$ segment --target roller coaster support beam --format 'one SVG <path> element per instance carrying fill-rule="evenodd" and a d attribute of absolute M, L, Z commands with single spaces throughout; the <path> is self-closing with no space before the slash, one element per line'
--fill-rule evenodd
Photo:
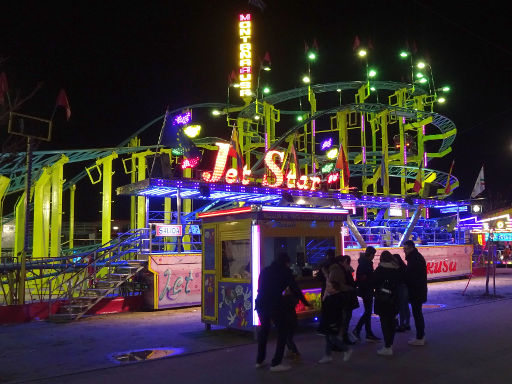
<path fill-rule="evenodd" d="M 367 187 L 366 166 L 367 162 L 366 151 L 366 130 L 365 123 L 366 125 L 365 116 L 365 112 L 360 112 L 360 124 L 361 146 L 361 152 L 363 168 L 362 184 L 363 190 L 363 194 L 367 194 Z M 355 102 L 359 104 L 363 104 L 370 94 L 369 82 L 360 87 L 355 96 Z"/>
<path fill-rule="evenodd" d="M 404 242 L 408 239 L 415 227 L 421 215 L 424 205 L 420 204 L 416 209 L 409 221 L 402 236 L 399 241 L 397 246 L 400 247 L 402 246 Z"/>
<path fill-rule="evenodd" d="M 137 211 L 137 196 L 130 196 L 130 229 L 137 229 L 136 223 Z M 129 161 L 131 162 L 131 167 L 129 171 L 125 168 L 125 173 L 130 174 L 130 178 L 132 184 L 136 182 L 137 176 L 136 170 L 137 168 L 136 159 L 133 155 Z M 128 147 L 140 147 L 140 139 L 136 137 L 133 137 L 128 144 Z M 123 160 L 123 165 L 125 164 Z"/>
<path fill-rule="evenodd" d="M 149 150 L 147 151 L 133 154 L 132 157 L 136 164 L 136 168 L 137 172 L 136 176 L 138 181 L 143 181 L 146 177 L 146 157 L 155 153 Z M 146 228 L 146 198 L 143 196 L 137 196 L 136 221 L 136 228 Z"/>
<path fill-rule="evenodd" d="M 60 256 L 61 249 L 62 219 L 62 199 L 64 179 L 63 176 L 63 165 L 69 161 L 69 157 L 62 155 L 61 159 L 51 166 L 51 221 L 50 244 L 50 256 L 55 257 Z"/>
<path fill-rule="evenodd" d="M 49 251 L 50 239 L 49 235 L 50 225 L 51 190 L 51 171 L 50 167 L 44 167 L 39 178 L 34 185 L 34 211 L 32 256 L 35 258 L 44 258 L 48 257 Z"/>
<path fill-rule="evenodd" d="M 311 161 L 312 173 L 315 174 L 316 172 L 316 163 L 315 156 L 316 152 L 315 150 L 316 122 L 317 121 L 313 120 L 311 122 Z M 310 104 L 311 110 L 311 116 L 315 115 L 317 110 L 316 99 L 315 95 L 310 85 L 308 87 L 308 100 Z"/>
<path fill-rule="evenodd" d="M 337 128 L 339 136 L 339 142 L 345 151 L 346 157 L 348 161 L 348 125 L 347 121 L 348 113 L 347 111 L 338 111 L 336 114 L 336 120 Z M 349 187 L 344 184 L 343 170 L 340 170 L 340 191 L 343 193 L 348 193 L 348 190 L 344 190 Z"/>
<path fill-rule="evenodd" d="M 112 161 L 118 157 L 117 153 L 113 152 L 112 154 L 96 161 L 96 166 L 102 166 L 103 169 L 102 174 L 102 213 L 102 244 L 108 243 L 111 239 L 111 219 L 112 197 L 112 176 L 114 173 L 112 170 Z"/>
<path fill-rule="evenodd" d="M 75 199 L 76 185 L 71 185 L 70 188 L 70 200 L 69 227 L 69 239 L 68 248 L 70 249 L 74 248 L 74 234 L 75 224 L 74 220 L 75 206 Z"/>
<path fill-rule="evenodd" d="M 383 191 L 384 196 L 389 196 L 389 163 L 388 134 L 388 124 L 389 112 L 386 110 L 377 115 L 377 117 L 380 121 L 381 130 L 381 134 L 382 158 L 382 166 L 384 170 Z"/>
<path fill-rule="evenodd" d="M 350 229 L 360 246 L 360 247 L 364 249 L 367 246 L 366 243 L 357 228 L 357 227 L 352 220 L 350 216 L 351 215 L 347 215 L 347 225 Z"/>
<path fill-rule="evenodd" d="M 0 175 L 0 255 L 1 253 L 2 246 L 1 239 L 1 235 L 3 232 L 3 223 L 2 219 L 3 207 L 3 201 L 5 196 L 5 192 L 7 191 L 10 181 L 10 179 L 4 176 Z"/>

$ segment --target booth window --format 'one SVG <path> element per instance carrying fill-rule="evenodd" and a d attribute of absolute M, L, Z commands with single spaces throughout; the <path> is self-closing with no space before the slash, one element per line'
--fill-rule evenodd
<path fill-rule="evenodd" d="M 240 239 L 236 240 L 222 240 L 222 278 L 245 279 L 250 279 L 250 272 L 251 248 L 249 239 Z"/>

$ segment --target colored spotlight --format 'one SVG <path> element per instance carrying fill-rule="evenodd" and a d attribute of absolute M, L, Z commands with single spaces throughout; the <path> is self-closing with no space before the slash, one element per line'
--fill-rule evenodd
<path fill-rule="evenodd" d="M 445 103 L 446 101 L 447 100 L 443 97 L 440 97 L 437 101 L 440 103 Z"/>
<path fill-rule="evenodd" d="M 221 115 L 221 112 L 220 111 L 215 109 L 215 110 L 212 111 L 212 115 L 217 116 Z"/>
<path fill-rule="evenodd" d="M 367 51 L 363 49 L 362 49 L 358 51 L 358 55 L 361 57 L 365 57 L 367 55 Z"/>
<path fill-rule="evenodd" d="M 185 135 L 191 138 L 197 137 L 201 130 L 201 126 L 199 125 L 190 125 L 186 127 L 185 126 L 184 131 Z"/>
<path fill-rule="evenodd" d="M 401 51 L 399 54 L 400 57 L 402 58 L 406 58 L 410 55 L 409 54 L 407 51 Z"/>
<path fill-rule="evenodd" d="M 265 94 L 269 94 L 271 90 L 270 89 L 269 87 L 264 87 L 263 89 L 263 93 Z"/>
<path fill-rule="evenodd" d="M 311 83 L 309 82 L 311 81 L 309 76 L 304 76 L 302 79 L 303 82 L 307 84 Z"/>
<path fill-rule="evenodd" d="M 368 76 L 372 78 L 376 76 L 377 74 L 376 70 L 372 69 L 370 69 L 368 73 Z"/>
<path fill-rule="evenodd" d="M 333 159 L 337 158 L 338 154 L 338 149 L 336 148 L 331 148 L 326 154 L 327 158 L 332 159 Z"/>
<path fill-rule="evenodd" d="M 310 52 L 308 55 L 308 59 L 312 61 L 316 60 L 316 54 L 314 52 Z"/>
<path fill-rule="evenodd" d="M 426 63 L 423 62 L 419 62 L 417 65 L 418 68 L 422 69 L 426 67 Z"/>

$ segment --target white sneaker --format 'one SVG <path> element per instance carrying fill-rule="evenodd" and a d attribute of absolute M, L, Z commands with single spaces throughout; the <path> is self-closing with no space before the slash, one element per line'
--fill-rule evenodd
<path fill-rule="evenodd" d="M 349 348 L 348 350 L 344 352 L 343 358 L 343 362 L 348 362 L 350 359 L 353 352 L 353 349 Z"/>
<path fill-rule="evenodd" d="M 325 356 L 321 358 L 318 362 L 318 363 L 323 364 L 332 362 L 333 360 L 332 356 L 325 355 Z"/>
<path fill-rule="evenodd" d="M 382 349 L 377 350 L 377 354 L 383 356 L 392 356 L 393 354 L 393 352 L 392 347 L 387 348 L 385 347 L 380 348 Z"/>
<path fill-rule="evenodd" d="M 291 366 L 282 363 L 280 364 L 275 366 L 271 366 L 270 369 L 270 371 L 274 372 L 278 372 L 287 371 L 291 369 Z"/>
<path fill-rule="evenodd" d="M 264 367 L 266 364 L 266 362 L 264 361 L 260 363 L 256 363 L 255 366 L 255 368 L 258 368 L 256 369 Z"/>
<path fill-rule="evenodd" d="M 408 343 L 409 345 L 416 346 L 421 346 L 425 345 L 426 341 L 425 335 L 424 337 L 420 339 L 414 338 L 409 340 Z"/>

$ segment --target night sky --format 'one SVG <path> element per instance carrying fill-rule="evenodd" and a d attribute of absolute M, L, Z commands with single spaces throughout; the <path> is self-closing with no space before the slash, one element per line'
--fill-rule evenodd
<path fill-rule="evenodd" d="M 237 16 L 240 11 L 251 12 L 254 18 L 255 57 L 262 57 L 267 50 L 271 56 L 273 69 L 268 78 L 274 93 L 299 87 L 301 77 L 307 67 L 303 43 L 318 40 L 319 60 L 313 65 L 314 83 L 363 80 L 364 69 L 351 48 L 356 34 L 365 45 L 370 39 L 374 47 L 369 56 L 369 64 L 379 69 L 378 80 L 399 81 L 408 74 L 408 66 L 397 58 L 406 41 L 416 42 L 418 59 L 423 58 L 431 64 L 437 86 L 448 84 L 453 88 L 447 103 L 434 109 L 455 122 L 458 130 L 452 153 L 443 159 L 430 161 L 429 167 L 447 171 L 455 158 L 454 172 L 461 184 L 454 194 L 454 198 L 468 198 L 482 163 L 486 168 L 486 185 L 491 192 L 511 199 L 512 151 L 511 59 L 510 6 L 487 1 L 450 2 L 446 1 L 312 1 L 264 0 L 266 6 L 263 12 L 246 1 L 172 1 L 127 1 L 36 2 L 9 2 L 1 11 L 0 57 L 8 59 L 1 64 L 0 71 L 6 72 L 11 90 L 17 89 L 26 94 L 39 80 L 44 82 L 43 88 L 20 112 L 46 117 L 51 115 L 59 88 L 65 88 L 71 105 L 72 117 L 67 124 L 62 111 L 56 116 L 53 141 L 39 149 L 61 149 L 114 147 L 143 125 L 164 113 L 168 105 L 171 109 L 200 102 L 226 102 L 227 76 L 237 65 Z M 207 136 L 229 137 L 230 131 L 221 125 L 203 126 Z M 160 125 L 155 125 L 143 138 L 143 146 L 157 143 Z M 0 136 L 4 141 L 6 128 L 2 126 Z"/>

